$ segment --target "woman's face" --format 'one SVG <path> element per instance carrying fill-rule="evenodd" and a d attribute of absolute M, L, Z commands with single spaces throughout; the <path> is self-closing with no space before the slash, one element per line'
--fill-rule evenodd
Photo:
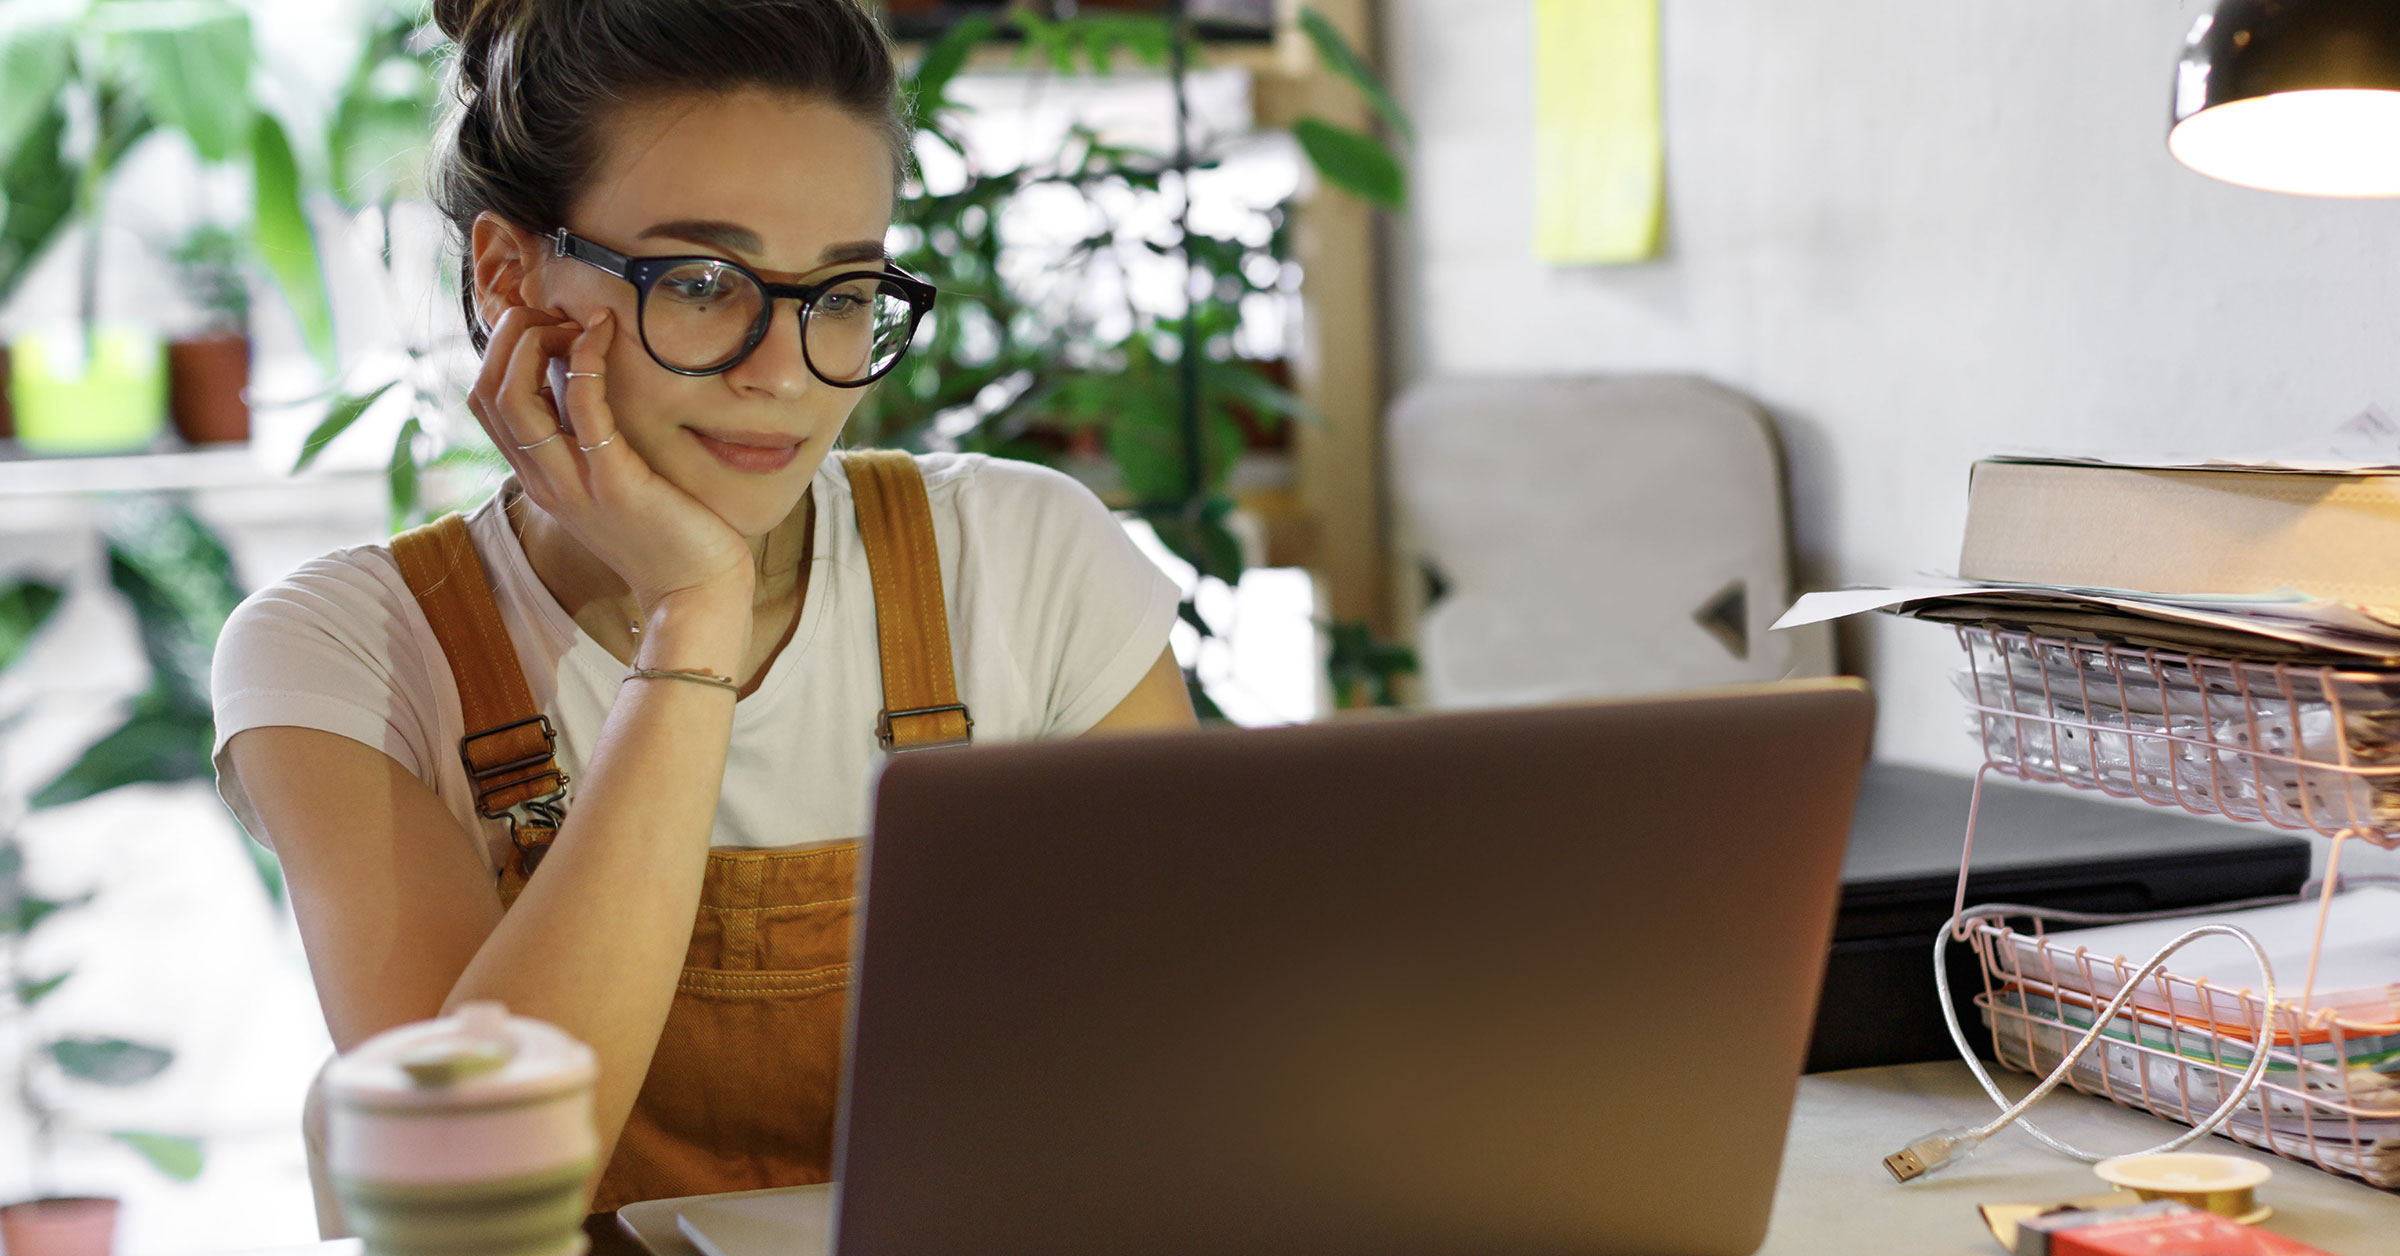
<path fill-rule="evenodd" d="M 809 283 L 847 270 L 879 270 L 894 197 L 891 153 L 881 132 L 835 106 L 813 98 L 761 91 L 685 96 L 625 107 L 603 126 L 601 163 L 565 223 L 577 235 L 630 257 L 702 255 L 736 260 L 771 282 Z M 524 273 L 524 300 L 589 326 L 603 309 L 613 311 L 619 329 L 607 359 L 607 394 L 621 436 L 654 470 L 716 512 L 745 536 L 762 537 L 791 514 L 864 390 L 834 387 L 815 377 L 803 357 L 795 302 L 778 301 L 767 336 L 747 358 L 719 375 L 685 376 L 664 369 L 646 351 L 637 330 L 637 294 L 632 284 L 573 259 L 552 257 L 546 241 L 536 239 Z"/>

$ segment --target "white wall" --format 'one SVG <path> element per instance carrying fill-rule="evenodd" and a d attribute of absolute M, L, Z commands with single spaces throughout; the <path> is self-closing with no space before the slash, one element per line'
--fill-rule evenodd
<path fill-rule="evenodd" d="M 1395 224 L 1397 387 L 1433 373 L 1694 371 L 1751 394 L 1776 414 L 1788 449 L 1799 572 L 1804 584 L 1882 583 L 1955 566 L 1969 462 L 1997 449 L 2251 448 L 2330 427 L 2372 402 L 2400 412 L 2400 204 L 2310 201 L 2231 188 L 2182 170 L 2164 150 L 2172 68 L 2202 0 L 1663 0 L 1670 223 L 1666 258 L 1630 268 L 1548 268 L 1532 259 L 1531 0 L 1391 0 L 1383 9 L 1386 60 L 1419 128 L 1414 209 Z M 1965 769 L 1978 760 L 1947 678 L 1960 652 L 1941 628 L 1874 617 L 1849 633 L 1846 658 L 1881 689 L 1881 757 Z"/>

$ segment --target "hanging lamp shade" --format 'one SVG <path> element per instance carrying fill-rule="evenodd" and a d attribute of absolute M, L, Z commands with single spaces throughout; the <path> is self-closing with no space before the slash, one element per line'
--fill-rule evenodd
<path fill-rule="evenodd" d="M 2400 196 L 2400 0 L 2224 0 L 2194 25 L 2178 68 L 2169 151 L 2188 168 L 2228 182 L 2273 191 L 2332 197 Z"/>

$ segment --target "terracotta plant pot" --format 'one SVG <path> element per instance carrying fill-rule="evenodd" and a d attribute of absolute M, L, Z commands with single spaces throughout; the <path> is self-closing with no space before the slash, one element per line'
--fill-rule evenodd
<path fill-rule="evenodd" d="M 175 341 L 168 346 L 169 406 L 174 425 L 181 436 L 192 445 L 247 442 L 250 434 L 249 414 L 243 394 L 249 381 L 250 341 L 241 333 L 223 333 L 204 337 Z"/>
<path fill-rule="evenodd" d="M 10 1256 L 111 1256 L 120 1201 L 112 1198 L 80 1197 L 35 1200 L 0 1207 L 0 1247 Z"/>

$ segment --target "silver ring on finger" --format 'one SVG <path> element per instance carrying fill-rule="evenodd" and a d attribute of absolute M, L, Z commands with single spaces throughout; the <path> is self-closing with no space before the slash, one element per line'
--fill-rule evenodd
<path fill-rule="evenodd" d="M 577 449 L 587 454 L 606 447 L 616 441 L 616 436 L 612 434 L 611 436 L 591 445 L 577 444 Z"/>
<path fill-rule="evenodd" d="M 516 449 L 521 452 L 528 452 L 542 447 L 561 438 L 565 433 L 563 429 L 555 431 L 547 437 L 533 443 L 516 445 Z"/>
<path fill-rule="evenodd" d="M 605 379 L 604 373 L 596 372 L 579 372 L 569 371 L 564 373 L 564 378 L 582 378 Z"/>

